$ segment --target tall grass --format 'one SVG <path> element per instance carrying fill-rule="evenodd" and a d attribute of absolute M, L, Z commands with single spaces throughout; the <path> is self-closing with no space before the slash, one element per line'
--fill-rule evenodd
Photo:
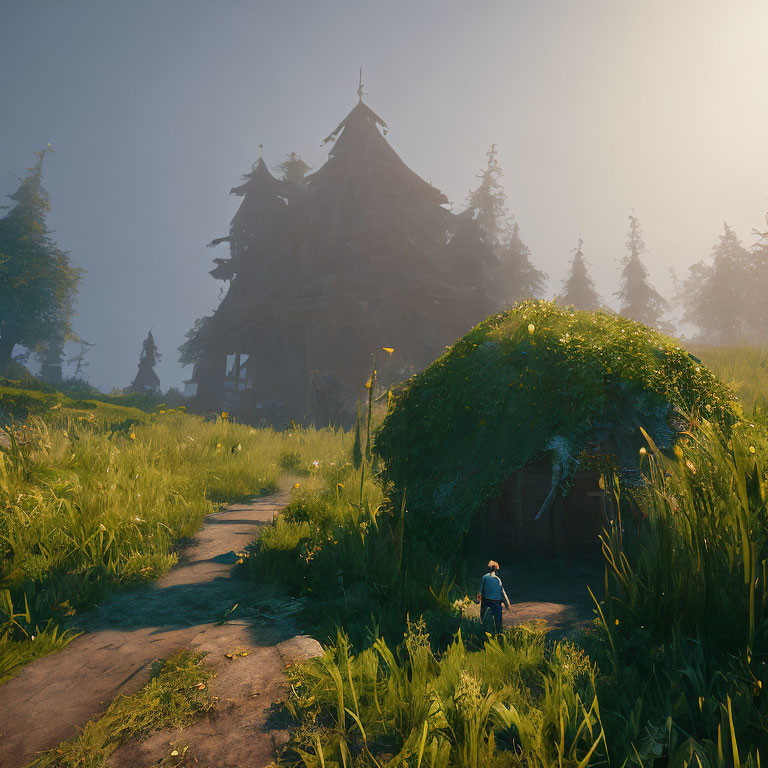
<path fill-rule="evenodd" d="M 757 766 L 768 749 L 768 531 L 766 468 L 768 432 L 762 423 L 743 421 L 725 435 L 707 423 L 695 425 L 673 459 L 651 450 L 643 465 L 648 482 L 644 490 L 616 488 L 622 519 L 604 534 L 607 591 L 592 629 L 568 642 L 551 642 L 541 632 L 521 627 L 494 638 L 466 619 L 451 641 L 427 635 L 427 622 L 412 623 L 401 642 L 377 638 L 375 622 L 367 640 L 349 641 L 347 632 L 360 638 L 365 616 L 339 610 L 334 617 L 343 630 L 322 658 L 291 671 L 292 692 L 287 705 L 298 724 L 280 764 L 311 766 L 580 766 Z M 351 531 L 370 510 L 330 495 L 330 478 L 312 493 L 296 493 L 290 518 L 282 523 L 284 535 L 301 533 L 290 552 L 310 561 L 299 565 L 282 550 L 293 591 L 315 597 L 318 606 L 328 606 L 328 594 L 342 587 L 329 568 L 359 556 L 369 574 L 358 573 L 348 591 L 360 590 L 368 602 L 381 602 L 375 616 L 386 616 L 386 605 L 414 618 L 441 601 L 424 602 L 431 580 L 409 563 L 413 554 L 405 541 L 401 568 L 414 576 L 407 590 L 391 575 L 392 592 L 383 591 L 385 564 L 396 574 L 396 517 L 355 538 Z M 312 575 L 313 562 L 323 551 L 329 563 Z M 338 531 L 338 537 L 312 537 L 316 530 Z M 277 556 L 268 545 L 261 550 L 261 558 Z M 383 519 L 394 514 L 384 506 L 377 514 Z"/>
<path fill-rule="evenodd" d="M 254 580 L 273 582 L 292 595 L 306 597 L 305 618 L 316 634 L 328 639 L 335 638 L 337 629 L 342 626 L 359 649 L 381 633 L 388 638 L 401 637 L 408 615 L 430 614 L 432 631 L 444 641 L 460 626 L 458 620 L 446 612 L 459 589 L 453 586 L 461 574 L 462 558 L 436 554 L 428 541 L 403 541 L 405 507 L 395 509 L 384 501 L 380 485 L 376 482 L 369 465 L 355 469 L 346 450 L 334 462 L 319 465 L 292 493 L 291 501 L 280 517 L 261 531 L 258 539 L 249 550 L 246 564 Z"/>
<path fill-rule="evenodd" d="M 482 766 L 533 766 L 575 765 L 591 756 L 605 759 L 604 736 L 595 696 L 594 671 L 585 655 L 570 643 L 547 644 L 543 633 L 521 628 L 500 637 L 488 637 L 481 650 L 467 650 L 460 633 L 439 657 L 434 653 L 422 623 L 411 624 L 400 648 L 394 651 L 382 639 L 354 657 L 344 636 L 321 658 L 292 671 L 288 708 L 301 722 L 282 761 L 307 766 L 429 766 L 433 768 L 478 768 Z"/>
<path fill-rule="evenodd" d="M 633 535 L 626 535 L 617 526 L 607 533 L 603 544 L 607 562 L 606 599 L 601 614 L 604 632 L 602 702 L 616 739 L 668 756 L 683 748 L 737 765 L 736 743 L 740 745 L 742 758 L 768 752 L 768 702 L 763 692 L 768 683 L 768 511 L 766 507 L 768 441 L 763 425 L 742 421 L 726 436 L 707 424 L 698 425 L 671 460 L 654 450 L 646 467 L 649 483 L 639 500 L 640 517 Z"/>
<path fill-rule="evenodd" d="M 25 657 L 50 634 L 55 623 L 100 601 L 114 588 L 154 579 L 175 563 L 174 542 L 192 535 L 219 502 L 245 499 L 276 490 L 284 470 L 284 454 L 299 454 L 290 471 L 308 473 L 315 457 L 331 451 L 344 437 L 331 431 L 302 430 L 280 433 L 268 429 L 258 430 L 220 420 L 213 424 L 179 412 L 162 412 L 119 430 L 94 418 L 52 415 L 47 421 L 35 416 L 18 428 L 9 427 L 10 449 L 0 451 L 0 675 L 12 673 L 14 664 Z M 17 661 L 11 660 L 14 642 Z"/>
<path fill-rule="evenodd" d="M 751 346 L 729 347 L 697 346 L 692 349 L 718 377 L 732 386 L 747 411 L 751 412 L 756 403 L 764 412 L 768 412 L 768 346 L 758 347 Z"/>
<path fill-rule="evenodd" d="M 461 618 L 450 615 L 451 575 L 460 582 L 460 562 L 452 553 L 436 553 L 402 539 L 402 513 L 382 501 L 376 486 L 365 486 L 361 504 L 356 489 L 361 477 L 351 464 L 317 474 L 311 486 L 297 489 L 286 516 L 263 534 L 249 563 L 255 574 L 280 580 L 344 630 L 323 659 L 293 671 L 289 706 L 299 725 L 280 764 L 314 766 L 508 766 L 757 766 L 768 751 L 768 466 L 768 427 L 758 414 L 723 431 L 706 422 L 694 424 L 670 458 L 653 448 L 644 459 L 645 488 L 625 488 L 615 481 L 620 520 L 604 533 L 605 601 L 596 604 L 595 626 L 569 643 L 556 644 L 525 628 L 479 641 L 483 631 L 464 619 L 461 632 L 446 643 L 446 632 L 426 634 L 442 607 L 443 627 L 456 628 Z M 423 614 L 427 621 L 397 642 L 396 623 Z M 439 587 L 433 571 L 420 568 L 422 562 L 440 566 L 444 587 Z M 582 670 L 577 680 L 561 674 L 566 665 Z"/>

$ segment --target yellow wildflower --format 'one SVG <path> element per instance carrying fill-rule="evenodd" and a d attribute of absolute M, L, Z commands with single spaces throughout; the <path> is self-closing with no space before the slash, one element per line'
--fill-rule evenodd
<path fill-rule="evenodd" d="M 386 347 L 382 347 L 382 350 L 386 352 L 391 356 L 393 354 L 394 350 L 394 348 Z"/>

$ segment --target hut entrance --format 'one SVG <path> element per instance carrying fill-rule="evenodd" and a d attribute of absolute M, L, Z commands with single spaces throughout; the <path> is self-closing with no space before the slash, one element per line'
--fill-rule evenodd
<path fill-rule="evenodd" d="M 546 459 L 529 464 L 510 476 L 504 484 L 499 495 L 485 506 L 476 517 L 469 533 L 470 548 L 479 547 L 486 550 L 489 542 L 493 542 L 495 550 L 501 558 L 505 552 L 515 557 L 540 556 L 594 559 L 600 556 L 599 536 L 612 517 L 612 509 L 606 494 L 599 486 L 600 473 L 594 471 L 577 473 L 566 496 L 557 499 L 551 509 L 536 520 L 537 515 L 551 488 L 552 475 L 550 462 Z"/>

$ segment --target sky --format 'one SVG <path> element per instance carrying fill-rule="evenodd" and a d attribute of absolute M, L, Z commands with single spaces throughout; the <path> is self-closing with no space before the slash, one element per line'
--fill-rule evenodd
<path fill-rule="evenodd" d="M 216 308 L 222 284 L 207 275 L 218 252 L 205 244 L 226 233 L 240 198 L 227 194 L 259 156 L 259 143 L 269 166 L 296 150 L 316 169 L 328 155 L 320 143 L 356 103 L 358 67 L 362 65 L 368 104 L 389 124 L 388 140 L 408 165 L 443 191 L 459 211 L 492 143 L 497 144 L 509 204 L 536 265 L 548 274 L 550 295 L 560 290 L 575 243 L 580 236 L 599 290 L 614 309 L 629 214 L 637 214 L 643 226 L 651 279 L 668 297 L 673 294 L 671 266 L 683 277 L 689 265 L 708 256 L 726 220 L 750 246 L 768 211 L 768 45 L 768 4 L 763 0 L 425 0 L 130 0 L 0 0 L 0 196 L 12 193 L 33 159 L 28 150 L 54 145 L 43 172 L 52 207 L 48 220 L 58 243 L 85 272 L 74 325 L 80 336 L 95 345 L 88 357 L 90 382 L 103 390 L 126 386 L 135 374 L 142 341 L 151 327 L 163 358 L 157 369 L 164 388 L 180 385 L 192 372 L 179 366 L 177 349 L 194 320 Z"/>

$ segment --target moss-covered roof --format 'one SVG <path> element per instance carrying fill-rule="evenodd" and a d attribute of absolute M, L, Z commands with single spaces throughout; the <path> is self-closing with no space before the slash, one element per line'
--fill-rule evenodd
<path fill-rule="evenodd" d="M 645 326 L 609 312 L 582 312 L 550 302 L 530 301 L 482 321 L 425 370 L 410 379 L 398 394 L 376 437 L 375 450 L 385 463 L 384 476 L 398 494 L 406 489 L 409 526 L 447 539 L 465 534 L 475 512 L 497 493 L 510 474 L 535 459 L 552 452 L 554 465 L 563 457 L 562 488 L 587 452 L 608 453 L 641 426 L 663 447 L 673 443 L 675 428 L 670 417 L 675 411 L 730 421 L 734 412 L 734 397 L 730 389 L 672 339 Z M 625 456 L 616 456 L 617 462 L 631 472 Z M 435 517 L 444 522 L 436 527 Z"/>

